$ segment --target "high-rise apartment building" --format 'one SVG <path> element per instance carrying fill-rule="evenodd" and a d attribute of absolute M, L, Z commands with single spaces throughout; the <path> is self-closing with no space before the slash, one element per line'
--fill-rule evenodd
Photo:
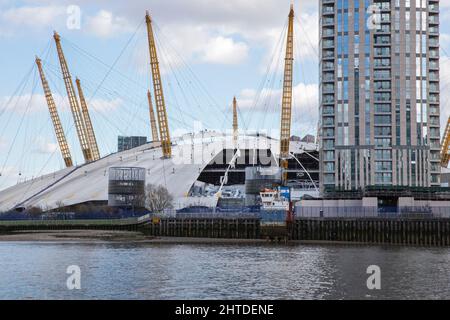
<path fill-rule="evenodd" d="M 439 71 L 439 0 L 320 0 L 320 125 L 321 185 L 324 190 L 360 190 L 369 186 L 428 187 L 440 185 L 440 126 Z"/>

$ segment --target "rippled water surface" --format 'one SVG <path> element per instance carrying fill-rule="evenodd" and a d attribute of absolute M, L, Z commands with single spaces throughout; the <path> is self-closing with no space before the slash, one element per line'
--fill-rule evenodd
<path fill-rule="evenodd" d="M 450 298 L 450 249 L 315 245 L 291 246 L 209 245 L 160 245 L 138 244 L 94 244 L 5 242 L 0 244 L 0 299 L 303 299 L 408 299 L 412 298 L 441 299 Z M 369 265 L 380 265 L 382 290 L 376 291 L 368 290 L 366 284 L 367 277 L 366 270 Z M 66 284 L 68 265 L 78 265 L 81 269 L 81 290 L 68 291 Z"/>

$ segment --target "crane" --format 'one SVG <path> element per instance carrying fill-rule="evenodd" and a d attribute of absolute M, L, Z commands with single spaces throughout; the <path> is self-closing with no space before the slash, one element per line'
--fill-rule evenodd
<path fill-rule="evenodd" d="M 445 168 L 447 168 L 449 164 L 450 160 L 450 155 L 449 151 L 450 145 L 450 116 L 449 118 L 446 127 L 446 129 L 442 140 L 441 147 L 441 166 Z"/>
<path fill-rule="evenodd" d="M 150 90 L 148 90 L 148 94 L 147 92 L 149 106 L 150 118 L 151 127 L 152 135 L 152 141 L 154 142 L 158 142 L 159 140 L 157 125 L 155 116 L 152 102 L 152 98 Z"/>
<path fill-rule="evenodd" d="M 54 31 L 54 38 L 56 45 L 61 69 L 66 88 L 67 93 L 71 110 L 74 120 L 77 133 L 80 143 L 84 158 L 86 162 L 90 162 L 93 160 L 93 156 L 92 151 L 90 147 L 89 141 L 86 135 L 86 129 L 84 125 L 82 114 L 79 103 L 77 99 L 75 91 L 69 69 L 62 48 L 61 43 L 61 39 L 58 33 Z"/>
<path fill-rule="evenodd" d="M 289 16 L 288 30 L 287 35 L 286 52 L 284 74 L 281 120 L 280 141 L 280 167 L 284 169 L 283 176 L 283 181 L 287 181 L 287 176 L 288 160 L 290 156 L 289 150 L 290 146 L 291 124 L 292 107 L 293 79 L 294 46 L 293 44 L 294 38 L 294 9 L 293 4 L 291 4 Z"/>
<path fill-rule="evenodd" d="M 233 102 L 233 139 L 235 147 L 237 148 L 238 136 L 238 123 L 237 106 L 237 102 L 236 97 L 234 97 Z"/>
<path fill-rule="evenodd" d="M 100 155 L 98 146 L 96 138 L 91 119 L 86 101 L 84 94 L 82 89 L 80 80 L 76 77 L 76 83 L 78 91 L 84 123 L 91 151 L 92 151 L 92 160 L 95 161 L 100 159 Z"/>
<path fill-rule="evenodd" d="M 150 60 L 154 90 L 155 99 L 156 105 L 156 109 L 158 120 L 161 144 L 164 158 L 171 158 L 172 154 L 171 143 L 168 120 L 167 113 L 164 96 L 158 59 L 155 40 L 153 32 L 152 20 L 148 11 L 146 13 L 146 19 L 150 56 Z"/>
<path fill-rule="evenodd" d="M 43 70 L 41 58 L 36 57 L 36 62 L 39 72 L 42 84 L 51 118 L 54 128 L 57 139 L 66 167 L 72 167 L 73 163 L 69 147 L 63 129 L 59 115 L 57 111 L 55 102 L 48 83 Z"/>

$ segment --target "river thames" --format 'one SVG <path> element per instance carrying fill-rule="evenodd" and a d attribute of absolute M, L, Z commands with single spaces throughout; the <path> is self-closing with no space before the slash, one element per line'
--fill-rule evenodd
<path fill-rule="evenodd" d="M 197 244 L 193 245 L 125 243 L 84 243 L 0 242 L 0 299 L 246 299 L 446 299 L 450 297 L 450 248 L 433 248 L 330 245 L 217 245 Z M 369 290 L 366 283 L 368 278 L 367 267 L 375 264 L 381 268 L 381 290 Z M 79 266 L 81 273 L 81 290 L 71 290 L 67 288 L 67 267 L 74 265 Z"/>

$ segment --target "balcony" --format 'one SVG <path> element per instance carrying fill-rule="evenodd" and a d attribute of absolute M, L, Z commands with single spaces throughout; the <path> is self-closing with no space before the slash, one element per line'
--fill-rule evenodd
<path fill-rule="evenodd" d="M 391 94 L 389 93 L 383 92 L 385 93 L 375 93 L 374 96 L 375 103 L 382 102 L 390 102 L 391 100 Z"/>
<path fill-rule="evenodd" d="M 329 25 L 335 26 L 334 25 L 334 20 L 335 22 L 334 18 L 326 17 L 322 19 L 322 23 L 324 26 Z"/>
<path fill-rule="evenodd" d="M 439 4 L 437 3 L 432 3 L 434 4 L 430 4 L 428 7 L 430 12 L 435 13 L 439 13 Z"/>
<path fill-rule="evenodd" d="M 376 58 L 374 61 L 374 67 L 377 68 L 390 68 L 391 66 L 391 62 L 389 58 L 379 59 L 381 58 Z"/>
<path fill-rule="evenodd" d="M 429 17 L 429 19 L 428 20 L 430 25 L 434 25 L 439 24 L 439 20 L 438 15 L 434 15 L 430 14 Z"/>
<path fill-rule="evenodd" d="M 429 52 L 429 57 L 433 59 L 438 59 L 439 57 L 439 51 L 435 49 L 431 49 Z"/>
<path fill-rule="evenodd" d="M 325 161 L 332 161 L 336 160 L 334 158 L 334 152 L 330 151 L 325 152 L 323 153 L 323 157 Z"/>
<path fill-rule="evenodd" d="M 434 94 L 430 94 L 428 100 L 429 103 L 439 103 L 439 95 Z"/>
<path fill-rule="evenodd" d="M 334 117 L 324 117 L 323 122 L 324 123 L 322 123 L 324 127 L 333 127 L 334 125 Z"/>
<path fill-rule="evenodd" d="M 430 138 L 440 139 L 440 133 L 438 129 L 437 128 L 433 128 L 431 129 L 430 130 Z"/>
<path fill-rule="evenodd" d="M 323 93 L 334 94 L 334 85 L 332 84 L 325 84 L 322 89 Z"/>
<path fill-rule="evenodd" d="M 378 81 L 374 83 L 374 89 L 378 91 L 386 91 L 391 90 L 391 82 L 389 81 Z"/>
<path fill-rule="evenodd" d="M 334 63 L 332 62 L 324 62 L 323 65 L 323 70 L 334 70 Z"/>
<path fill-rule="evenodd" d="M 391 43 L 391 37 L 389 36 L 375 36 L 375 45 L 390 45 Z"/>
<path fill-rule="evenodd" d="M 436 38 L 430 38 L 429 41 L 429 46 L 432 47 L 439 47 L 439 40 Z"/>
<path fill-rule="evenodd" d="M 328 162 L 324 164 L 324 172 L 327 173 L 334 173 L 335 171 L 335 164 L 332 162 Z M 328 150 L 332 150 L 335 148 L 333 147 L 329 147 L 324 145 L 324 149 Z"/>
<path fill-rule="evenodd" d="M 379 47 L 374 49 L 374 55 L 377 57 L 381 57 L 383 56 L 390 57 L 391 53 L 391 51 L 389 47 Z"/>
<path fill-rule="evenodd" d="M 324 95 L 322 100 L 322 104 L 334 104 L 334 95 L 330 95 L 326 94 L 328 95 Z"/>
<path fill-rule="evenodd" d="M 429 26 L 429 30 L 428 28 L 430 34 L 437 35 L 439 34 L 439 27 L 435 26 L 431 26 L 430 28 Z"/>
<path fill-rule="evenodd" d="M 324 6 L 322 12 L 323 15 L 327 15 L 334 14 L 334 6 Z"/>
<path fill-rule="evenodd" d="M 390 2 L 377 2 L 373 5 L 375 5 L 382 11 L 390 11 L 391 9 Z"/>
<path fill-rule="evenodd" d="M 323 115 L 334 115 L 334 107 L 326 106 L 328 107 L 324 107 L 322 110 Z"/>
<path fill-rule="evenodd" d="M 334 59 L 335 54 L 334 50 L 323 50 L 322 59 Z"/>
<path fill-rule="evenodd" d="M 439 108 L 435 106 L 430 106 L 429 111 L 430 115 L 440 116 L 439 115 Z"/>
<path fill-rule="evenodd" d="M 429 90 L 431 91 L 429 92 L 438 93 L 439 93 L 440 89 L 438 85 L 434 84 L 430 84 Z"/>
<path fill-rule="evenodd" d="M 322 79 L 323 82 L 334 82 L 334 73 L 324 73 Z"/>
<path fill-rule="evenodd" d="M 382 13 L 381 16 L 381 23 L 390 23 L 391 21 L 391 17 L 390 13 Z"/>
<path fill-rule="evenodd" d="M 439 68 L 439 64 L 436 60 L 433 60 L 429 61 L 429 69 L 432 70 L 438 70 Z"/>
<path fill-rule="evenodd" d="M 430 145 L 431 149 L 440 149 L 440 141 L 438 140 L 434 140 L 430 142 Z"/>
<path fill-rule="evenodd" d="M 322 37 L 334 37 L 335 33 L 334 34 L 334 29 L 332 28 L 324 28 L 322 32 Z"/>
<path fill-rule="evenodd" d="M 373 30 L 378 34 L 389 34 L 393 31 L 391 31 L 391 27 L 390 24 L 384 24 L 380 25 L 376 30 Z"/>
<path fill-rule="evenodd" d="M 323 132 L 323 137 L 328 138 L 334 138 L 334 129 L 324 129 Z"/>
<path fill-rule="evenodd" d="M 334 48 L 334 41 L 332 40 L 324 40 L 322 44 L 323 48 Z"/>
<path fill-rule="evenodd" d="M 439 81 L 439 73 L 437 72 L 429 72 L 429 75 L 428 76 L 430 81 Z"/>
<path fill-rule="evenodd" d="M 374 73 L 374 79 L 377 80 L 387 80 L 391 79 L 391 74 L 390 70 L 375 70 Z"/>
<path fill-rule="evenodd" d="M 431 116 L 429 120 L 429 124 L 432 126 L 438 126 L 440 125 L 439 118 L 440 117 Z"/>

